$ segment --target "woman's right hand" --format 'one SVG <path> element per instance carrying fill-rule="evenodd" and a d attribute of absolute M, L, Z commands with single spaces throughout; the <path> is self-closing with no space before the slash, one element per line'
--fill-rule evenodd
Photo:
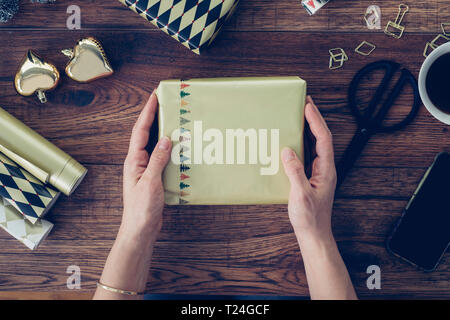
<path fill-rule="evenodd" d="M 304 166 L 293 150 L 287 148 L 282 151 L 282 159 L 285 171 L 290 181 L 291 185 L 288 208 L 290 220 L 297 237 L 327 237 L 331 236 L 331 216 L 336 184 L 336 168 L 335 170 L 332 136 L 324 120 L 312 99 L 308 95 L 305 110 L 305 117 L 312 133 L 316 139 L 316 150 L 317 156 L 314 161 L 312 167 L 312 175 L 310 179 L 306 177 Z"/>
<path fill-rule="evenodd" d="M 304 166 L 293 151 L 285 148 L 282 153 L 282 159 L 286 173 L 290 181 L 291 185 L 288 208 L 290 221 L 295 231 L 303 258 L 311 299 L 357 299 L 349 274 L 340 254 L 333 236 L 331 226 L 331 217 L 337 178 L 334 160 L 333 146 L 331 133 L 314 102 L 308 96 L 305 111 L 305 116 L 311 131 L 316 139 L 316 157 L 313 162 L 311 179 L 307 179 Z"/>

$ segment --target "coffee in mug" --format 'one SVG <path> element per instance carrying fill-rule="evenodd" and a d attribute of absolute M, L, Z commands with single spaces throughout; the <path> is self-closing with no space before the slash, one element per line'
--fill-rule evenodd
<path fill-rule="evenodd" d="M 419 92 L 423 103 L 427 109 L 435 118 L 444 123 L 450 125 L 450 41 L 438 47 L 430 53 L 423 63 L 419 75 L 419 82 L 418 80 Z"/>
<path fill-rule="evenodd" d="M 450 114 L 450 52 L 444 54 L 436 59 L 430 67 L 427 74 L 426 79 L 426 88 L 428 96 L 433 104 L 439 109 L 444 112 Z"/>

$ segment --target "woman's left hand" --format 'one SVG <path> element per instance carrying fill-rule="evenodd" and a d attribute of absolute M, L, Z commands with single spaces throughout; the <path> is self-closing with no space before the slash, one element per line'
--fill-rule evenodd
<path fill-rule="evenodd" d="M 162 174 L 164 169 L 170 158 L 172 145 L 170 139 L 166 137 L 161 138 L 155 147 L 150 157 L 146 149 L 149 139 L 150 131 L 157 109 L 158 103 L 156 95 L 154 91 L 141 113 L 133 129 L 130 141 L 129 150 L 124 165 L 124 180 L 123 187 L 124 209 L 120 233 L 124 233 L 128 236 L 133 236 L 143 237 L 150 242 L 155 241 L 162 225 L 162 214 L 164 206 L 164 191 L 162 181 Z"/>

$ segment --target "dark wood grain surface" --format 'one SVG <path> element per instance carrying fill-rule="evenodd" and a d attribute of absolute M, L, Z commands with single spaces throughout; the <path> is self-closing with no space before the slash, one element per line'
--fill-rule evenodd
<path fill-rule="evenodd" d="M 93 1 L 83 0 L 41 5 L 22 1 L 20 13 L 10 22 L 0 26 L 0 105 L 88 167 L 90 173 L 73 196 L 60 199 L 47 218 L 56 225 L 49 237 L 37 251 L 32 252 L 4 232 L 0 232 L 0 291 L 65 292 L 68 265 L 79 265 L 82 273 L 82 292 L 93 290 L 119 226 L 122 207 L 121 185 L 122 163 L 126 154 L 131 128 L 150 93 L 160 80 L 175 78 L 238 76 L 298 75 L 308 81 L 308 89 L 323 113 L 334 136 L 337 161 L 357 129 L 346 103 L 348 85 L 356 71 L 368 63 L 382 59 L 392 59 L 407 67 L 417 76 L 423 59 L 422 52 L 425 44 L 439 32 L 440 22 L 450 22 L 450 0 L 406 1 L 411 9 L 405 18 L 406 32 L 400 41 L 387 36 L 381 31 L 370 31 L 363 24 L 362 17 L 370 1 L 334 0 L 312 17 L 308 16 L 297 0 L 245 0 L 212 47 L 201 56 L 193 54 L 116 1 Z M 267 295 L 308 296 L 308 290 L 300 253 L 284 206 L 177 206 L 166 208 L 163 229 L 155 248 L 148 289 L 151 293 Z M 385 241 L 424 172 L 438 152 L 450 149 L 450 128 L 437 121 L 422 107 L 416 120 L 407 128 L 399 132 L 374 136 L 364 150 L 355 167 L 336 196 L 333 219 L 334 233 L 359 295 L 365 298 L 450 298 L 450 267 L 447 253 L 436 272 L 424 273 L 389 254 L 385 248 Z M 20 60 L 28 48 L 32 48 L 62 69 L 67 60 L 59 51 L 73 46 L 76 40 L 85 36 L 95 36 L 102 42 L 116 72 L 112 77 L 81 85 L 64 76 L 61 85 L 48 95 L 49 102 L 42 106 L 35 97 L 24 98 L 14 91 L 13 79 Z M 341 70 L 328 70 L 328 48 L 343 47 L 350 57 Z M 82 30 L 66 30 L 66 9 L 71 3 L 81 6 Z M 382 274 L 382 290 L 369 290 L 366 286 L 366 267 L 379 264 Z M 398 1 L 380 1 L 383 26 L 397 14 Z M 367 58 L 352 51 L 364 39 L 377 45 L 377 49 Z M 411 101 L 406 93 L 396 106 L 391 118 L 398 119 L 409 111 Z M 369 87 L 362 91 L 361 99 L 369 99 L 372 93 Z"/>

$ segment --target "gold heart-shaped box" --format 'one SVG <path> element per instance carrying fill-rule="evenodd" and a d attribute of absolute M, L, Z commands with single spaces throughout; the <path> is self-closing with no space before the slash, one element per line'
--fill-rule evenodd
<path fill-rule="evenodd" d="M 15 87 L 18 93 L 24 96 L 29 96 L 35 93 L 37 93 L 39 100 L 43 103 L 47 102 L 47 100 L 44 92 L 55 88 L 59 82 L 60 74 L 55 66 L 45 61 L 32 50 L 28 50 L 21 62 L 20 67 L 15 77 Z"/>
<path fill-rule="evenodd" d="M 62 53 L 69 57 L 70 60 L 65 69 L 67 75 L 74 80 L 83 83 L 88 82 L 111 75 L 114 72 L 99 41 L 92 37 L 90 37 L 79 40 L 73 49 L 68 49 L 62 50 Z"/>

